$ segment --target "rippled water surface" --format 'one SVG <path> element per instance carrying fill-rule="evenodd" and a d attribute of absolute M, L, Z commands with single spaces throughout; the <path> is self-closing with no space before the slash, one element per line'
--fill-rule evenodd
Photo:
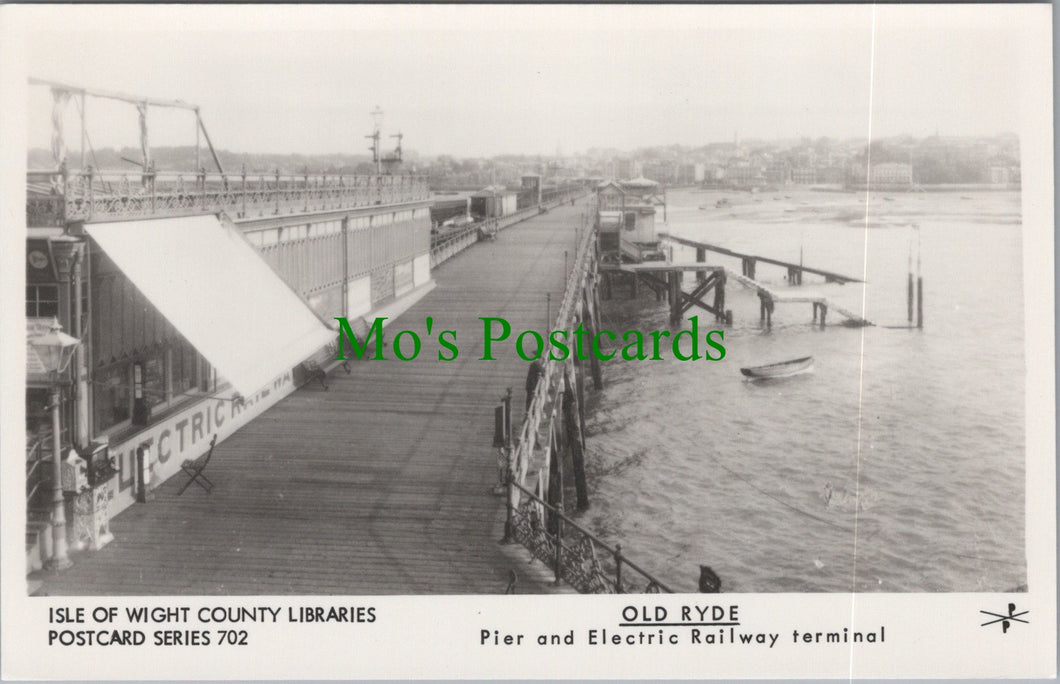
<path fill-rule="evenodd" d="M 731 281 L 726 294 L 735 324 L 725 330 L 726 358 L 719 362 L 613 361 L 605 365 L 605 389 L 593 399 L 587 425 L 593 505 L 582 519 L 677 590 L 695 591 L 699 564 L 710 565 L 723 580 L 723 591 L 765 592 L 842 591 L 1006 591 L 1026 582 L 1024 542 L 1024 361 L 1020 196 L 1011 192 L 858 194 L 791 191 L 758 195 L 680 190 L 669 194 L 668 229 L 673 233 L 756 254 L 798 262 L 817 267 L 866 278 L 868 285 L 836 285 L 807 274 L 799 291 L 823 295 L 881 325 L 907 325 L 906 280 L 911 246 L 914 270 L 918 225 L 925 290 L 925 329 L 847 328 L 833 310 L 824 329 L 811 325 L 811 304 L 776 304 L 771 331 L 761 326 L 757 296 Z M 644 289 L 636 302 L 616 287 L 616 298 L 604 304 L 605 320 L 614 331 L 667 329 L 667 310 Z M 805 356 L 816 357 L 812 373 L 766 382 L 745 382 L 738 368 Z M 787 290 L 785 269 L 758 264 L 757 279 Z M 709 252 L 708 263 L 740 269 L 738 261 Z M 676 260 L 694 260 L 693 250 L 675 249 Z M 711 315 L 702 311 L 701 328 L 715 328 Z M 715 208 L 720 197 L 728 197 L 733 205 Z"/>

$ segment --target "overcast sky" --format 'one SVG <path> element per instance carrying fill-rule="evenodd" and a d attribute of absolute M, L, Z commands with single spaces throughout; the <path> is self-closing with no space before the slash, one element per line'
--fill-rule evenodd
<path fill-rule="evenodd" d="M 77 7 L 40 8 L 28 18 L 26 70 L 29 74 L 76 84 L 198 104 L 215 146 L 242 152 L 362 153 L 373 122 L 368 112 L 377 105 L 384 110 L 383 134 L 405 133 L 405 147 L 422 153 L 464 156 L 581 152 L 591 147 L 629 148 L 672 143 L 694 145 L 740 138 L 868 137 L 883 137 L 907 132 L 915 136 L 992 134 L 1019 129 L 1021 44 L 1028 27 L 1048 20 L 1048 7 L 948 6 L 922 8 L 901 6 L 737 7 L 553 6 L 284 8 L 270 7 L 186 8 Z M 94 146 L 139 145 L 135 108 L 88 100 L 89 132 Z M 193 121 L 187 113 L 151 111 L 151 141 L 153 145 L 195 144 Z M 29 89 L 29 145 L 49 146 L 50 94 L 43 88 Z M 70 132 L 76 131 L 77 108 L 71 104 L 66 116 Z"/>

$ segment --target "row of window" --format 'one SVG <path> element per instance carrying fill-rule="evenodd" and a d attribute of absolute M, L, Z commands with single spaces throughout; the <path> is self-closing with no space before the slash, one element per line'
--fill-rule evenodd
<path fill-rule="evenodd" d="M 246 234 L 249 241 L 259 247 L 341 233 L 342 220 L 336 220 L 249 232 Z M 405 210 L 366 216 L 352 217 L 348 219 L 348 230 L 358 230 L 418 219 L 429 219 L 429 209 L 422 208 L 414 210 Z"/>
<path fill-rule="evenodd" d="M 154 349 L 130 361 L 124 361 L 96 371 L 93 378 L 93 407 L 96 432 L 102 432 L 132 424 L 146 425 L 152 415 L 182 403 L 216 388 L 216 374 L 189 343 L 179 340 L 164 348 Z"/>

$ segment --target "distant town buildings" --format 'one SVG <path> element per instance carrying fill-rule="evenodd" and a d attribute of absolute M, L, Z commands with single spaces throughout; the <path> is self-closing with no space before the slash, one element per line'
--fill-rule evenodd
<path fill-rule="evenodd" d="M 1019 184 L 1021 181 L 1021 170 L 1019 166 L 994 165 L 990 167 L 989 171 L 990 175 L 990 183 L 996 185 L 1006 185 Z"/>
<path fill-rule="evenodd" d="M 610 176 L 611 180 L 622 180 L 635 178 L 643 175 L 643 166 L 641 162 L 630 158 L 613 159 L 612 166 L 612 170 Z"/>
<path fill-rule="evenodd" d="M 791 170 L 791 180 L 794 185 L 811 185 L 817 183 L 817 169 L 811 166 L 809 167 L 796 167 Z M 841 182 L 841 179 L 836 182 Z"/>
<path fill-rule="evenodd" d="M 948 184 L 978 184 L 1011 188 L 1020 184 L 1019 138 L 1011 133 L 990 137 L 960 137 L 933 136 L 918 139 L 907 135 L 873 141 L 826 138 L 769 141 L 744 138 L 695 146 L 672 145 L 628 150 L 593 148 L 581 154 L 547 156 L 503 155 L 488 159 L 459 160 L 445 156 L 421 161 L 420 168 L 429 177 L 432 188 L 475 191 L 493 184 L 519 188 L 523 175 L 538 174 L 546 184 L 554 179 L 572 180 L 587 185 L 590 179 L 630 180 L 644 177 L 665 186 L 698 186 L 743 189 L 796 186 L 864 186 L 868 183 L 895 188 Z"/>
<path fill-rule="evenodd" d="M 904 163 L 887 162 L 873 165 L 871 168 L 871 181 L 873 184 L 886 185 L 909 185 L 913 183 L 912 168 L 912 164 Z"/>

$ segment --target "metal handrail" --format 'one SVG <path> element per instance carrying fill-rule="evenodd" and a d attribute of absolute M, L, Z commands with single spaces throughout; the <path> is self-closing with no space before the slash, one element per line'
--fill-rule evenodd
<path fill-rule="evenodd" d="M 554 199 L 522 209 L 505 217 L 491 217 L 482 222 L 477 222 L 452 232 L 431 236 L 431 245 L 432 269 L 477 241 L 478 234 L 482 231 L 495 233 L 535 215 L 544 207 L 555 206 L 565 200 L 561 199 Z M 456 246 L 449 254 L 445 251 Z"/>
<path fill-rule="evenodd" d="M 620 544 L 612 547 L 595 535 L 568 517 L 559 509 L 544 500 L 510 478 L 509 483 L 523 494 L 542 506 L 547 510 L 560 518 L 564 524 L 572 527 L 611 555 L 616 563 L 616 574 L 621 579 L 621 565 L 625 564 L 639 573 L 653 585 L 667 593 L 674 593 L 672 589 L 623 555 Z M 622 584 L 620 579 L 616 583 L 617 588 L 621 589 Z"/>
<path fill-rule="evenodd" d="M 613 581 L 603 578 L 616 592 L 623 593 L 622 571 L 624 563 L 649 581 L 647 591 L 658 590 L 673 594 L 673 590 L 639 566 L 624 557 L 620 545 L 612 547 L 563 514 L 562 510 L 549 504 L 525 486 L 541 425 L 547 423 L 546 434 L 551 435 L 561 401 L 564 367 L 571 360 L 559 361 L 553 359 L 550 333 L 539 358 L 545 360 L 542 375 L 536 386 L 514 447 L 510 450 L 504 480 L 507 484 L 507 504 L 506 541 L 518 537 L 515 530 L 526 523 L 520 514 L 518 526 L 516 512 L 524 496 L 559 517 L 560 522 L 549 542 L 554 545 L 551 557 L 545 560 L 554 564 L 557 581 L 573 569 L 561 567 L 564 554 L 563 525 L 568 524 L 592 544 L 609 553 L 615 564 L 615 577 Z M 580 237 L 573 266 L 567 276 L 564 294 L 551 331 L 565 330 L 569 335 L 575 324 L 575 313 L 582 298 L 585 284 L 592 276 L 592 266 L 595 255 L 595 235 L 590 212 L 584 216 L 584 235 Z M 532 541 L 522 540 L 534 554 L 540 557 L 540 551 Z M 592 590 L 601 586 L 590 582 L 578 588 L 584 590 Z M 546 461 L 551 450 L 545 445 Z M 604 572 L 597 564 L 598 572 Z"/>
<path fill-rule="evenodd" d="M 512 457 L 512 462 L 515 467 L 527 464 L 536 444 L 536 433 L 544 410 L 548 392 L 557 364 L 563 363 L 551 359 L 552 354 L 551 333 L 547 337 L 540 357 L 545 359 L 542 376 L 536 388 L 519 433 L 519 438 Z M 581 297 L 581 289 L 578 285 L 586 269 L 595 231 L 589 229 L 587 224 L 571 270 L 568 276 L 564 296 L 555 320 L 555 325 L 549 330 L 569 330 L 575 297 Z"/>
<path fill-rule="evenodd" d="M 227 211 L 237 218 L 246 217 L 249 209 L 262 215 L 343 209 L 429 200 L 427 177 L 418 175 L 334 175 L 326 174 L 234 173 L 127 171 L 96 170 L 88 167 L 73 171 L 63 169 L 47 171 L 35 170 L 27 173 L 27 183 L 49 186 L 48 194 L 27 196 L 27 219 L 31 225 L 50 225 L 71 220 L 90 220 L 94 217 L 123 217 L 187 215 Z"/>
<path fill-rule="evenodd" d="M 491 218 L 484 222 L 467 224 L 466 226 L 460 229 L 442 234 L 431 236 L 431 250 L 444 248 L 448 245 L 472 234 L 476 234 L 483 229 L 488 229 L 489 225 L 496 226 L 497 219 Z"/>
<path fill-rule="evenodd" d="M 126 169 L 97 169 L 87 167 L 83 169 L 67 171 L 52 169 L 35 169 L 27 171 L 27 176 L 39 180 L 65 176 L 69 178 L 78 177 L 91 177 L 95 179 L 150 178 L 157 180 L 170 180 L 186 179 L 189 183 L 196 178 L 201 182 L 230 182 L 244 177 L 258 179 L 267 179 L 274 182 L 278 180 L 283 184 L 294 187 L 308 183 L 319 184 L 326 183 L 339 186 L 352 187 L 358 186 L 387 187 L 406 185 L 410 183 L 423 184 L 426 190 L 427 176 L 416 174 L 391 175 L 306 173 L 298 174 L 281 174 L 276 171 L 226 173 L 195 171 L 151 171 L 145 172 Z"/>

